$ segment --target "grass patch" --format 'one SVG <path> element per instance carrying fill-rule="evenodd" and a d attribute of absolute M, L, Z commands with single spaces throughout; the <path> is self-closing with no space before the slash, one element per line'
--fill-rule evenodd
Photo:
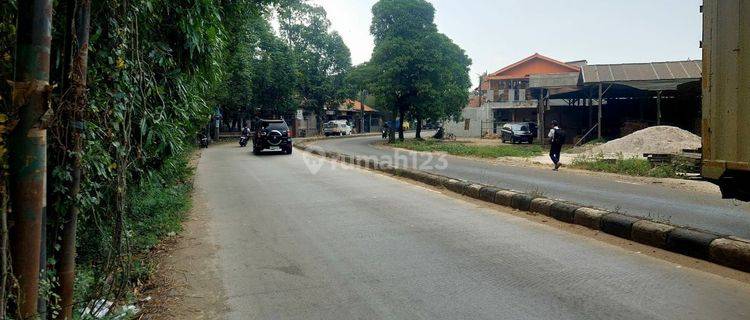
<path fill-rule="evenodd" d="M 678 177 L 677 172 L 677 167 L 673 165 L 660 165 L 652 167 L 649 161 L 645 159 L 633 158 L 624 158 L 621 156 L 615 159 L 604 159 L 602 155 L 594 158 L 585 158 L 581 157 L 574 159 L 571 167 L 591 171 L 615 173 L 636 176 L 663 178 L 673 178 Z"/>
<path fill-rule="evenodd" d="M 431 139 L 425 140 L 407 139 L 407 140 L 395 142 L 392 146 L 416 151 L 431 152 L 437 151 L 459 156 L 467 156 L 485 158 L 512 157 L 532 157 L 541 155 L 543 151 L 541 146 L 537 145 L 498 145 L 494 146 L 480 145 L 475 145 L 453 141 L 444 141 Z"/>

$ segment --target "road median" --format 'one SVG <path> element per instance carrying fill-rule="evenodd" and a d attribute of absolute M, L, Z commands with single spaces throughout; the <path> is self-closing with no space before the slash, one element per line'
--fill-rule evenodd
<path fill-rule="evenodd" d="M 614 236 L 715 263 L 750 273 L 750 240 L 672 225 L 647 219 L 555 199 L 551 199 L 524 192 L 509 190 L 460 179 L 450 178 L 424 171 L 394 167 L 370 158 L 322 151 L 318 148 L 307 147 L 307 143 L 322 139 L 306 139 L 294 147 L 325 157 L 358 166 L 413 180 L 433 186 L 444 188 L 452 192 L 479 200 L 512 208 L 517 210 L 542 214 L 566 223 L 575 224 L 601 231 Z"/>

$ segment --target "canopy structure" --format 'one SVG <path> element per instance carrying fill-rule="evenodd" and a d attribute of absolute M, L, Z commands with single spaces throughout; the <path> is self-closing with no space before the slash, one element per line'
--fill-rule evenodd
<path fill-rule="evenodd" d="M 661 62 L 641 63 L 615 64 L 586 65 L 581 67 L 579 85 L 584 86 L 588 86 L 602 84 L 607 84 L 622 85 L 645 91 L 660 91 L 677 90 L 678 86 L 701 79 L 701 75 L 702 69 L 700 60 L 688 60 L 684 61 Z"/>

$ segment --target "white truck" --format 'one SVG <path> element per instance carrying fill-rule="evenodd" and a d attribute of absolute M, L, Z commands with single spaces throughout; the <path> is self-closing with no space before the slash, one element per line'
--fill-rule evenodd
<path fill-rule="evenodd" d="M 352 134 L 352 126 L 345 120 L 331 120 L 333 121 L 326 122 L 323 126 L 323 132 L 325 136 L 337 135 L 341 136 L 350 135 Z"/>

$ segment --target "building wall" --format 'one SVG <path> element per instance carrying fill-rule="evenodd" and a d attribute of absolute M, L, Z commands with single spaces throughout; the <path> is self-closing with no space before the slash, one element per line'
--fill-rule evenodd
<path fill-rule="evenodd" d="M 493 122 L 493 113 L 491 107 L 481 107 L 477 108 L 471 107 L 467 107 L 462 110 L 462 118 L 458 121 L 448 121 L 443 125 L 447 133 L 452 133 L 458 137 L 469 137 L 478 138 L 482 137 L 482 122 Z"/>
<path fill-rule="evenodd" d="M 318 134 L 317 123 L 317 119 L 315 113 L 303 112 L 304 119 L 302 120 L 296 119 L 296 117 L 292 119 L 294 119 L 296 127 L 295 128 L 295 136 L 301 136 L 301 130 L 304 130 L 306 136 L 310 136 Z"/>

